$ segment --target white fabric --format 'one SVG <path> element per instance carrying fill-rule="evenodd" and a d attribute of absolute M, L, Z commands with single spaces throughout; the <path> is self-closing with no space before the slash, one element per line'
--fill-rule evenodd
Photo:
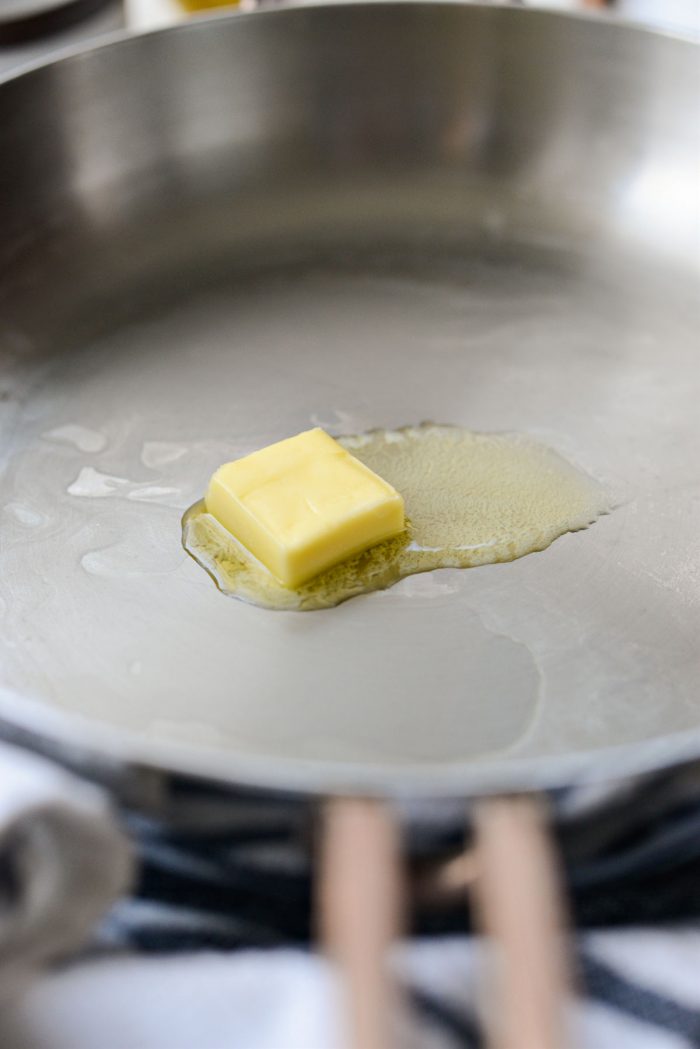
<path fill-rule="evenodd" d="M 616 930 L 615 935 L 599 932 L 590 934 L 587 939 L 593 955 L 640 987 L 650 989 L 690 1008 L 697 1009 L 700 1002 L 700 928 L 648 929 Z"/>
<path fill-rule="evenodd" d="M 4 1028 L 1 1037 L 3 1049 L 336 1049 L 340 1044 L 336 994 L 327 966 L 317 956 L 298 950 L 251 951 L 228 954 L 208 952 L 157 958 L 132 955 L 80 963 L 38 980 L 12 1015 L 12 1029 Z M 478 987 L 478 945 L 464 937 L 448 941 L 412 944 L 401 949 L 396 960 L 399 973 L 410 984 L 425 987 L 454 1011 L 473 1015 Z M 582 1001 L 572 1008 L 573 1045 L 580 1049 L 680 1049 L 688 1044 L 672 1034 L 595 1003 Z M 444 1030 L 423 1017 L 420 1021 L 403 1019 L 399 1044 L 405 1049 L 453 1049 L 459 1041 L 447 1038 Z M 645 956 L 652 969 L 685 974 L 689 960 L 686 952 L 676 953 L 676 940 L 663 934 L 645 933 Z M 597 934 L 583 943 L 605 955 L 607 944 L 615 942 L 618 934 Z M 696 955 L 690 968 L 698 972 Z"/>
<path fill-rule="evenodd" d="M 99 915 L 127 888 L 132 867 L 131 850 L 125 836 L 119 831 L 101 792 L 45 760 L 0 743 L 0 998 L 5 999 L 15 993 L 19 984 L 36 966 L 81 946 Z"/>

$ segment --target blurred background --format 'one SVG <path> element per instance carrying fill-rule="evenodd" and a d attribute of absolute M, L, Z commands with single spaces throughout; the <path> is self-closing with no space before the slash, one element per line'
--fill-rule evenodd
<path fill-rule="evenodd" d="M 183 21 L 202 12 L 231 9 L 252 9 L 258 6 L 269 6 L 281 0 L 241 0 L 240 4 L 230 4 L 225 0 L 3 0 L 0 4 L 0 73 L 8 72 L 14 67 L 41 58 L 49 51 L 86 42 L 119 29 L 148 30 Z M 700 35 L 700 4 L 695 0 L 566 0 L 522 0 L 522 6 L 563 10 L 598 9 L 613 18 L 627 19 L 670 31 L 678 31 Z"/>

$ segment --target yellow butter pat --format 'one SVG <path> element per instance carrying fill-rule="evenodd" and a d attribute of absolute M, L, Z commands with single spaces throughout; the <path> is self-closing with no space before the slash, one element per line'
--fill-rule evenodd
<path fill-rule="evenodd" d="M 205 500 L 207 510 L 285 586 L 294 588 L 341 561 L 403 531 L 405 526 L 403 498 L 397 491 L 318 427 L 277 443 L 220 467 L 210 481 Z"/>

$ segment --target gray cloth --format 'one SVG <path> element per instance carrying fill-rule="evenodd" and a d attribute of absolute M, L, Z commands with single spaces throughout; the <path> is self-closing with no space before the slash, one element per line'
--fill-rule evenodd
<path fill-rule="evenodd" d="M 127 890 L 132 869 L 132 851 L 126 836 L 120 831 L 102 793 L 46 761 L 0 743 L 0 1000 L 16 995 L 20 985 L 40 966 L 83 945 L 94 925 L 114 901 Z"/>

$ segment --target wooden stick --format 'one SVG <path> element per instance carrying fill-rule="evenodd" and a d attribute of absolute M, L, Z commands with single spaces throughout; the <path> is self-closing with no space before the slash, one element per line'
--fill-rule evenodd
<path fill-rule="evenodd" d="M 534 796 L 482 800 L 475 807 L 476 853 L 480 871 L 474 885 L 474 898 L 484 931 L 492 938 L 493 967 L 491 971 L 493 993 L 486 1002 L 489 1045 L 495 1049 L 563 1049 L 567 1044 L 564 1011 L 571 984 L 569 959 L 564 936 L 564 907 L 543 804 Z"/>
<path fill-rule="evenodd" d="M 473 850 L 465 849 L 461 854 L 432 863 L 415 874 L 410 885 L 410 898 L 414 904 L 426 906 L 443 906 L 460 903 L 478 875 L 478 862 Z"/>
<path fill-rule="evenodd" d="M 320 875 L 319 910 L 321 936 L 326 952 L 339 968 L 344 1005 L 347 1049 L 388 1049 L 392 1044 L 392 1021 L 398 1007 L 398 991 L 387 969 L 387 954 L 401 928 L 402 888 L 399 833 L 396 821 L 387 805 L 367 799 L 339 798 L 326 803 Z"/>

